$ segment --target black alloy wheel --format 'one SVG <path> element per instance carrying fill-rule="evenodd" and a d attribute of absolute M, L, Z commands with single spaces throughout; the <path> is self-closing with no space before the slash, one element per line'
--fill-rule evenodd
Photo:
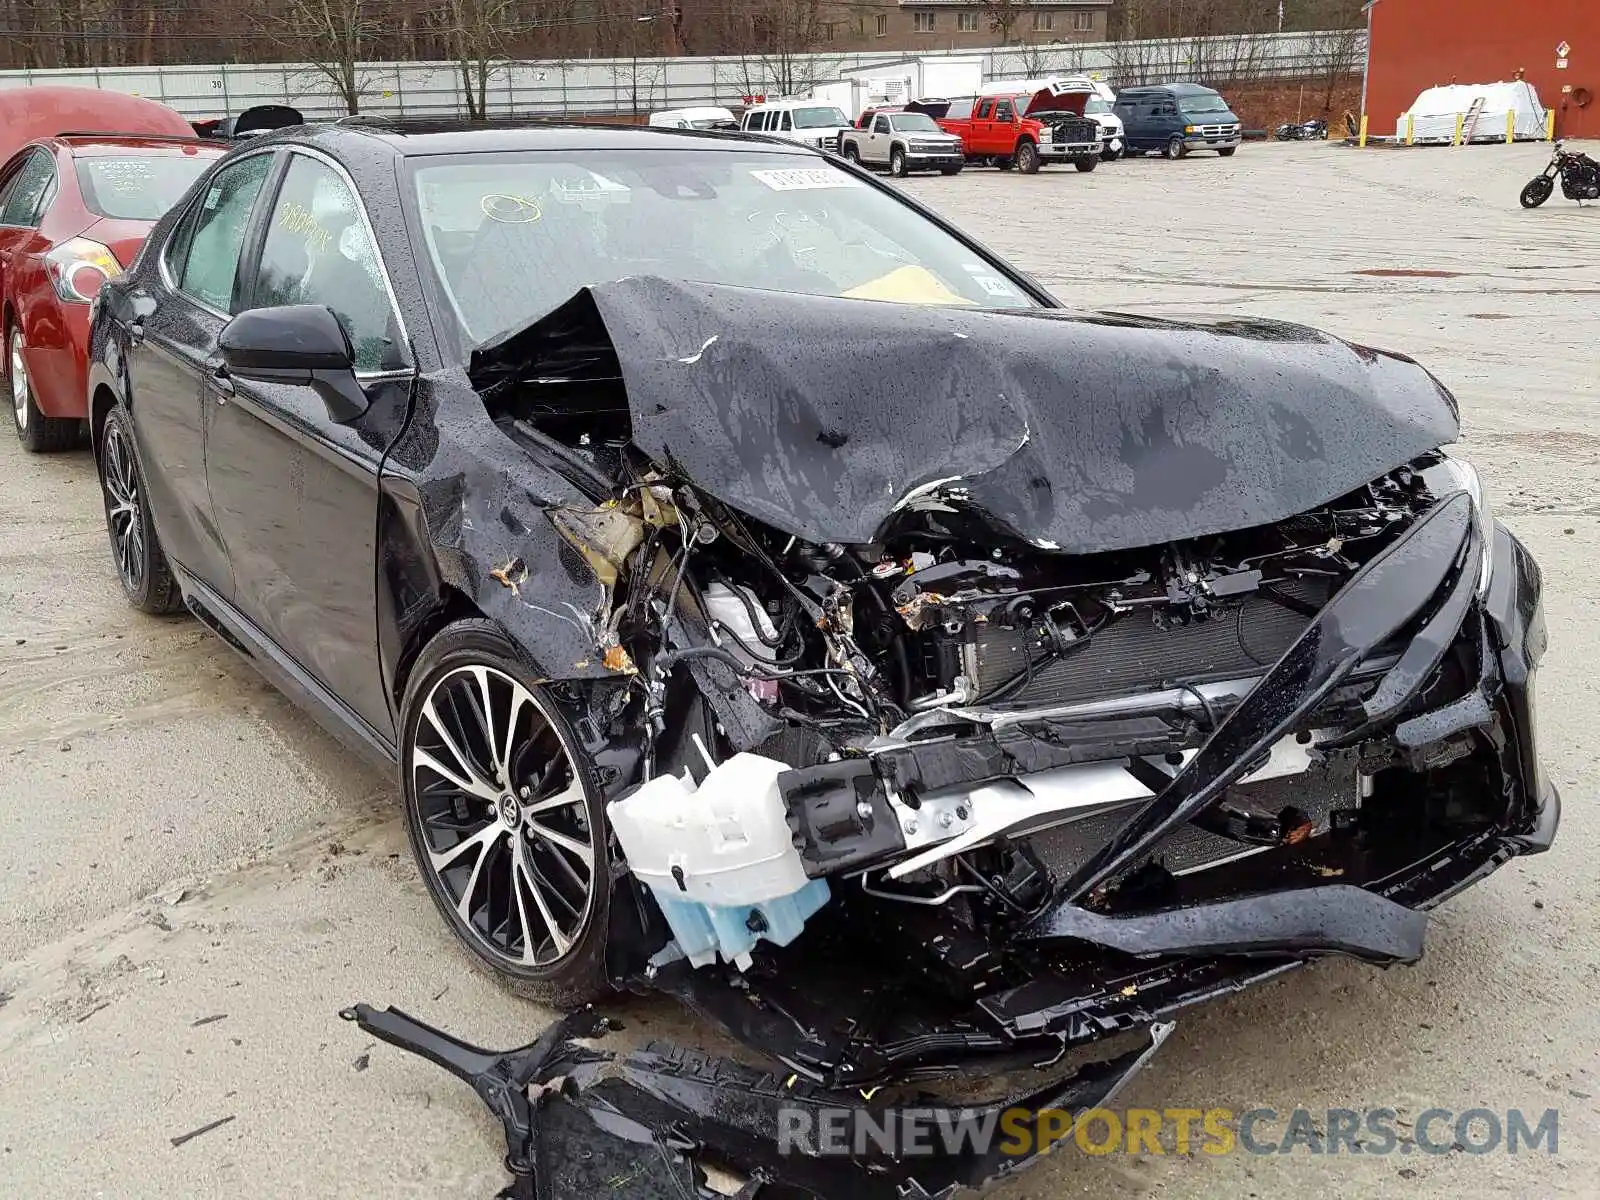
<path fill-rule="evenodd" d="M 101 435 L 98 464 L 109 540 L 121 587 L 130 603 L 141 611 L 156 615 L 172 613 L 183 608 L 180 592 L 159 540 L 147 502 L 142 472 L 136 455 L 127 412 L 119 405 L 108 413 Z"/>
<path fill-rule="evenodd" d="M 413 671 L 404 705 L 402 768 L 408 831 L 421 874 L 438 908 L 476 960 L 526 996 L 563 1007 L 587 1002 L 604 992 L 603 956 L 609 897 L 611 854 L 599 787 L 561 707 L 498 627 L 481 619 L 452 625 L 425 648 Z"/>

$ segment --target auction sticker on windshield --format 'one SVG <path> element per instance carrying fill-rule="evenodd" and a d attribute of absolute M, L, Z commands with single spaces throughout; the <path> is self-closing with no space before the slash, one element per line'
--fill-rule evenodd
<path fill-rule="evenodd" d="M 840 171 L 829 168 L 792 168 L 788 169 L 768 169 L 752 170 L 750 174 L 770 189 L 777 191 L 825 189 L 863 186 L 860 181 Z"/>

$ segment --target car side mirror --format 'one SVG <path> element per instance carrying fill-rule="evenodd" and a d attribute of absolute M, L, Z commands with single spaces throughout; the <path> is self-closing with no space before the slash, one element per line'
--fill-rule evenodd
<path fill-rule="evenodd" d="M 337 423 L 349 423 L 364 414 L 369 402 L 354 373 L 354 352 L 346 332 L 330 308 L 322 305 L 304 304 L 248 310 L 232 318 L 219 335 L 219 359 L 231 376 L 263 382 L 311 386 L 323 400 L 330 419 Z"/>

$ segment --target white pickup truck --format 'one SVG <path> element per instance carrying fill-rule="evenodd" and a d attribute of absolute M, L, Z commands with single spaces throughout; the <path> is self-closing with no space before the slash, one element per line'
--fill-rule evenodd
<path fill-rule="evenodd" d="M 936 169 L 945 175 L 954 175 L 962 171 L 965 161 L 960 137 L 943 131 L 929 115 L 917 112 L 879 112 L 872 115 L 866 127 L 847 130 L 840 137 L 840 153 L 849 160 L 860 164 L 887 166 L 892 176 L 903 177 L 915 169 Z"/>

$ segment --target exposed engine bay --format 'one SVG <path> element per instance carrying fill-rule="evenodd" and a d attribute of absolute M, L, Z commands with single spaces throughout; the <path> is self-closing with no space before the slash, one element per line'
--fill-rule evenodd
<path fill-rule="evenodd" d="M 576 659 L 561 687 L 603 772 L 614 859 L 605 968 L 613 987 L 664 990 L 828 1095 L 1060 1063 L 1086 1045 L 1151 1027 L 1177 1009 L 1332 953 L 1386 965 L 1420 958 L 1429 908 L 1518 855 L 1549 846 L 1560 807 L 1534 751 L 1532 685 L 1545 640 L 1537 566 L 1493 516 L 1473 468 L 1443 451 L 1458 429 L 1450 394 L 1410 361 L 1272 322 L 1163 323 L 1141 318 L 950 312 L 771 293 L 753 316 L 744 290 L 630 279 L 582 294 L 540 322 L 478 350 L 469 373 L 498 432 L 548 462 L 586 499 L 547 505 L 563 568 L 533 580 L 531 559 L 500 559 L 490 572 L 528 610 L 550 615 L 544 667 Z M 811 343 L 845 349 L 853 336 L 894 357 L 871 404 L 848 405 L 841 356 L 776 353 L 762 333 L 768 320 L 807 330 Z M 943 1195 L 914 1164 L 860 1163 L 887 1195 Z M 996 1164 L 961 1160 L 949 1186 L 980 1184 Z M 1129 384 L 1128 361 L 1167 371 Z"/>
<path fill-rule="evenodd" d="M 1270 668 L 1302 634 L 1330 597 L 1460 483 L 1453 463 L 1432 454 L 1328 505 L 1277 525 L 1185 543 L 1093 556 L 1063 556 L 1005 538 L 930 495 L 906 507 L 879 543 L 812 545 L 741 516 L 687 485 L 670 488 L 648 469 L 629 499 L 585 517 L 630 523 L 635 546 L 618 576 L 616 645 L 640 673 L 648 735 L 644 785 L 609 808 L 633 875 L 649 884 L 677 940 L 651 959 L 657 969 L 681 955 L 700 967 L 720 960 L 748 969 L 757 944 L 787 945 L 830 897 L 859 910 L 906 906 L 988 939 L 1004 936 L 1135 809 L 1172 781 L 1238 701 L 1238 684 Z M 1340 738 L 1364 722 L 1360 682 L 1327 700 L 1248 769 L 1222 802 L 1127 868 L 1095 900 L 1106 911 L 1159 900 L 1179 877 L 1356 824 L 1379 770 Z M 716 695 L 753 744 L 732 756 L 716 703 L 685 742 L 673 716 Z M 1445 666 L 1415 702 L 1436 705 L 1461 695 L 1467 671 Z M 599 553 L 571 512 L 555 519 L 585 554 Z M 674 680 L 697 670 L 703 697 L 684 699 Z M 1402 647 L 1382 646 L 1366 672 L 1371 681 Z M 1473 752 L 1465 737 L 1449 754 Z"/>

